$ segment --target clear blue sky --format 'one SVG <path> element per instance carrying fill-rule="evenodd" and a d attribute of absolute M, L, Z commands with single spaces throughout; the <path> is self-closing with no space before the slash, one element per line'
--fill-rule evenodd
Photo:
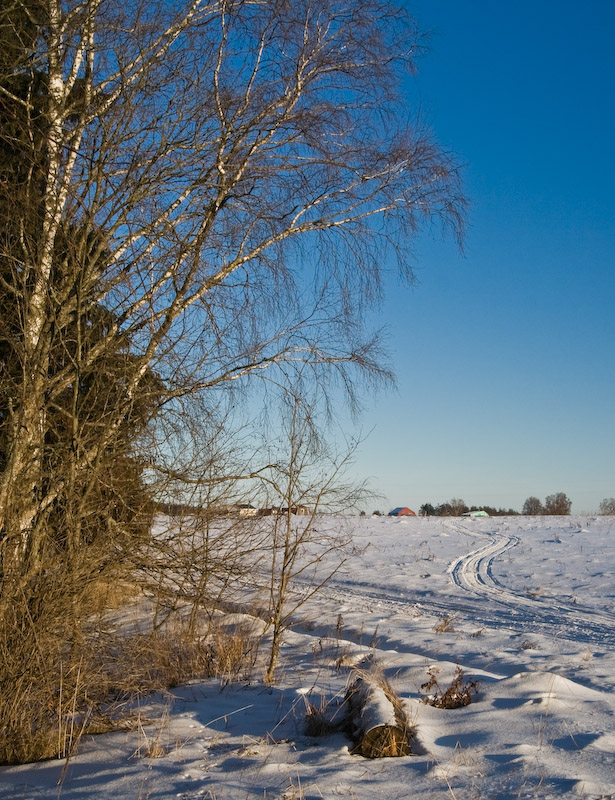
<path fill-rule="evenodd" d="M 453 243 L 425 235 L 417 242 L 415 268 L 420 283 L 414 288 L 400 287 L 392 275 L 385 302 L 374 320 L 389 325 L 389 347 L 399 389 L 368 401 L 362 428 L 374 430 L 359 451 L 355 470 L 387 499 L 369 504 L 387 511 L 395 505 L 419 506 L 461 496 L 467 503 L 521 508 L 526 497 L 564 491 L 573 502 L 573 512 L 596 511 L 601 499 L 615 495 L 615 3 L 610 0 L 539 0 L 510 3 L 473 0 L 418 0 L 408 5 L 424 27 L 433 31 L 431 51 L 419 61 L 419 74 L 408 82 L 409 103 L 419 103 L 438 140 L 465 163 L 465 187 L 471 203 L 465 253 L 460 256 Z"/>

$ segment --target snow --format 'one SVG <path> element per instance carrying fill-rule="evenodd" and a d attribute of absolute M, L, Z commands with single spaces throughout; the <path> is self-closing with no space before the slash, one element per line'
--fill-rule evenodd
<path fill-rule="evenodd" d="M 150 799 L 263 800 L 320 799 L 380 800 L 445 798 L 499 800 L 518 798 L 615 798 L 615 554 L 613 517 L 509 517 L 505 518 L 367 518 L 328 519 L 321 524 L 351 526 L 355 550 L 340 573 L 298 612 L 295 626 L 286 634 L 276 686 L 266 688 L 255 675 L 253 683 L 221 687 L 215 680 L 177 688 L 170 698 L 153 698 L 141 707 L 144 717 L 156 720 L 138 730 L 85 738 L 71 760 L 0 768 L 0 797 L 18 800 Z M 350 742 L 340 733 L 316 739 L 304 735 L 303 723 L 307 702 L 341 705 L 351 665 L 372 658 L 401 697 L 416 732 L 416 756 L 371 760 L 349 753 Z M 440 687 L 448 686 L 459 664 L 467 679 L 479 681 L 479 693 L 468 707 L 447 710 L 422 703 L 428 668 L 436 668 Z M 148 758 L 149 744 L 156 741 L 160 757 Z"/>

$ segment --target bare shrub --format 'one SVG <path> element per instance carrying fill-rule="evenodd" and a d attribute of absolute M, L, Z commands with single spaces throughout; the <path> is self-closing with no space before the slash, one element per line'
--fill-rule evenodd
<path fill-rule="evenodd" d="M 342 517 L 323 516 L 323 512 L 349 511 L 365 494 L 365 486 L 349 481 L 347 472 L 358 442 L 349 442 L 346 450 L 340 453 L 326 443 L 318 428 L 318 403 L 299 388 L 286 393 L 280 433 L 271 445 L 270 465 L 259 477 L 267 504 L 280 512 L 263 520 L 264 546 L 263 571 L 266 575 L 268 598 L 268 618 L 271 631 L 271 641 L 265 679 L 269 683 L 273 682 L 284 633 L 294 613 L 325 585 L 344 564 L 351 546 L 351 533 Z M 337 629 L 340 635 L 344 624 L 340 614 Z"/>
<path fill-rule="evenodd" d="M 207 635 L 194 638 L 187 625 L 177 623 L 160 630 L 130 635 L 91 630 L 78 660 L 71 651 L 58 645 L 63 639 L 52 628 L 44 638 L 19 636 L 14 640 L 20 647 L 9 652 L 5 638 L 1 654 L 7 659 L 5 669 L 14 679 L 0 686 L 0 763 L 18 763 L 71 755 L 84 733 L 92 734 L 135 725 L 134 702 L 139 697 L 180 685 L 194 679 L 219 677 L 224 686 L 230 681 L 249 677 L 257 650 L 257 639 L 247 626 L 236 626 L 226 629 L 210 624 Z"/>

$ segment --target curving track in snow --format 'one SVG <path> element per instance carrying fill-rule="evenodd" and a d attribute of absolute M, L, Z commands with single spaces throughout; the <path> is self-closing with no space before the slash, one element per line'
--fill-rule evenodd
<path fill-rule="evenodd" d="M 465 528 L 462 524 L 454 522 L 445 522 L 446 527 L 455 532 L 469 535 L 474 538 L 478 536 L 486 538 L 486 543 L 480 547 L 460 557 L 451 563 L 448 570 L 453 582 L 458 586 L 484 598 L 496 599 L 500 602 L 507 600 L 512 600 L 516 603 L 526 598 L 508 591 L 495 577 L 492 568 L 494 560 L 519 543 L 519 538 L 495 532 L 483 533 Z"/>
<path fill-rule="evenodd" d="M 454 584 L 473 595 L 480 603 L 477 612 L 484 624 L 505 624 L 514 629 L 556 635 L 560 638 L 612 647 L 615 646 L 615 615 L 567 601 L 532 596 L 512 590 L 501 583 L 494 574 L 494 562 L 519 543 L 519 538 L 495 531 L 480 533 L 457 522 L 449 521 L 445 525 L 452 531 L 486 539 L 485 543 L 478 548 L 458 558 L 449 565 L 448 571 Z"/>

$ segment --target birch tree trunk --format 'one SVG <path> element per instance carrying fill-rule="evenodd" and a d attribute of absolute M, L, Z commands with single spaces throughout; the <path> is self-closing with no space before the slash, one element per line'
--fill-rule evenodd
<path fill-rule="evenodd" d="M 44 188 L 40 200 L 42 208 L 42 228 L 36 250 L 40 257 L 34 262 L 23 265 L 29 274 L 27 282 L 33 287 L 22 297 L 23 353 L 23 391 L 19 409 L 9 442 L 7 463 L 0 484 L 0 526 L 5 526 L 11 557 L 23 560 L 34 573 L 40 568 L 41 544 L 39 540 L 41 529 L 34 524 L 39 503 L 43 493 L 42 479 L 43 469 L 42 462 L 45 431 L 45 411 L 49 369 L 49 312 L 50 284 L 56 240 L 67 192 L 62 183 L 62 155 L 64 132 L 65 87 L 62 73 L 60 20 L 61 12 L 58 2 L 50 2 L 48 23 L 47 80 L 48 92 L 41 112 L 45 115 L 47 131 L 44 144 L 45 160 Z M 13 511 L 6 521 L 2 515 Z"/>

